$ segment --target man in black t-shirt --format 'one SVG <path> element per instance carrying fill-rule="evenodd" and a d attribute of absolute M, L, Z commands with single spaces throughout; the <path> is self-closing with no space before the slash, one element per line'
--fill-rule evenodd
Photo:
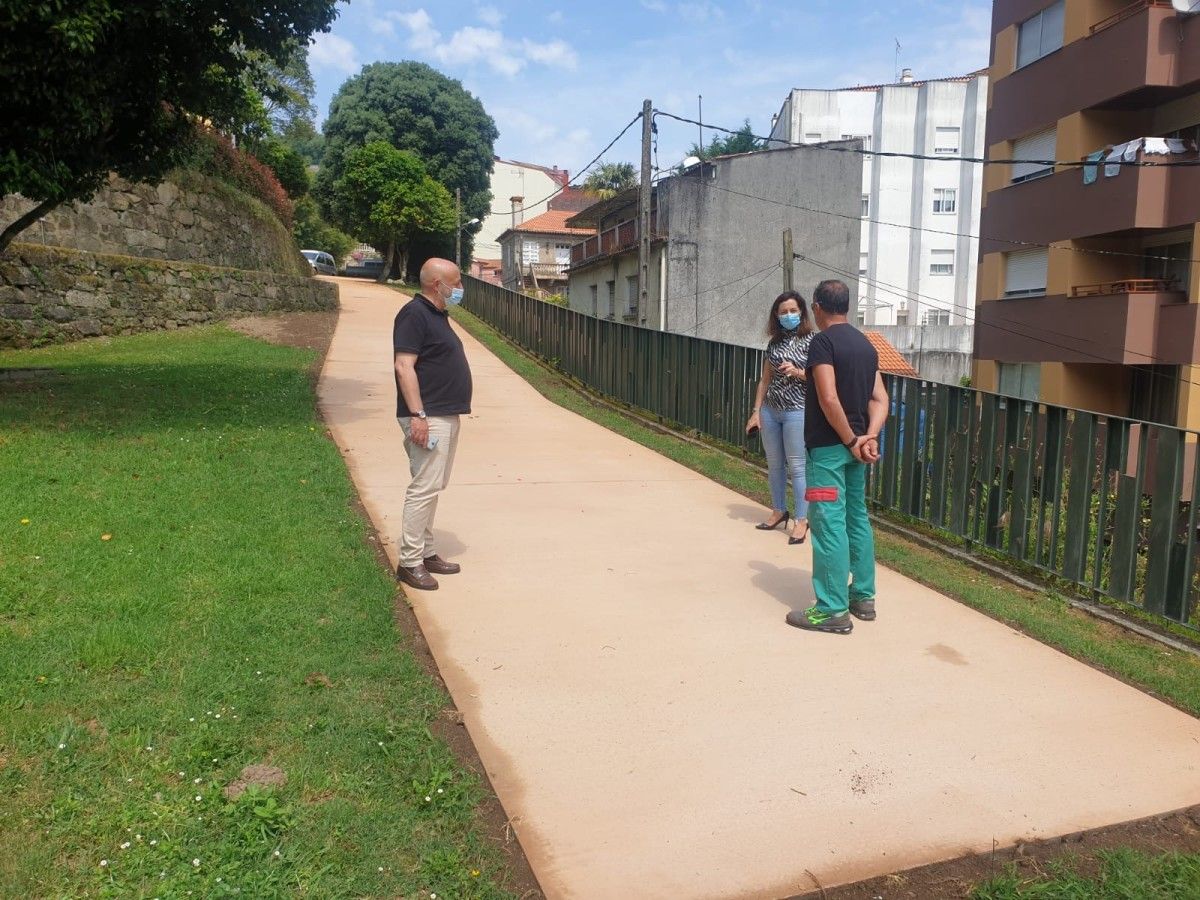
<path fill-rule="evenodd" d="M 397 390 L 397 418 L 405 437 L 405 447 L 410 463 L 411 480 L 405 496 L 397 578 L 407 586 L 424 590 L 437 590 L 438 584 L 431 573 L 447 575 L 459 573 L 460 565 L 443 560 L 436 552 L 432 529 L 439 493 L 447 486 L 457 446 L 461 415 L 471 413 L 472 379 L 463 345 L 450 323 L 446 306 L 461 303 L 463 292 L 460 270 L 453 262 L 432 257 L 420 270 L 421 291 L 402 307 L 395 318 L 393 333 L 394 365 Z"/>
<path fill-rule="evenodd" d="M 812 340 L 807 357 L 807 382 L 810 392 L 805 424 L 807 459 L 807 492 L 812 530 L 814 607 L 788 613 L 787 623 L 808 630 L 849 635 L 853 625 L 848 613 L 862 620 L 875 619 L 875 567 L 873 535 L 866 507 L 865 486 L 866 467 L 879 459 L 879 434 L 887 417 L 888 397 L 878 370 L 878 356 L 872 344 L 848 321 L 849 289 L 844 282 L 833 280 L 821 282 L 813 293 L 812 308 L 820 333 Z"/>

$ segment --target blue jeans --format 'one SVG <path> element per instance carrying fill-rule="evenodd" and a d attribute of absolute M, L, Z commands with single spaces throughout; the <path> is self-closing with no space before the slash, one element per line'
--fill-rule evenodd
<path fill-rule="evenodd" d="M 759 412 L 762 440 L 768 464 L 769 486 L 774 510 L 787 510 L 787 484 L 790 477 L 795 506 L 795 517 L 799 519 L 807 518 L 808 504 L 805 498 L 806 484 L 806 470 L 804 428 L 804 409 L 780 411 L 764 402 Z"/>

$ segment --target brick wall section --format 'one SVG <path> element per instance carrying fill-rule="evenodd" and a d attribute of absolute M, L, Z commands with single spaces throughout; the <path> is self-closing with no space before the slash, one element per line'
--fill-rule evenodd
<path fill-rule="evenodd" d="M 264 204 L 212 178 L 181 169 L 157 186 L 129 183 L 113 176 L 91 201 L 58 207 L 17 237 L 20 242 L 65 247 L 83 251 L 192 262 L 240 269 L 302 275 L 312 271 L 296 248 L 286 228 Z M 18 196 L 0 197 L 0 222 L 10 223 L 35 204 Z"/>
<path fill-rule="evenodd" d="M 16 243 L 0 259 L 0 347 L 27 347 L 97 336 L 165 329 L 214 321 L 240 314 L 269 312 L 333 310 L 337 308 L 337 286 L 311 277 L 81 251 L 71 249 Z"/>

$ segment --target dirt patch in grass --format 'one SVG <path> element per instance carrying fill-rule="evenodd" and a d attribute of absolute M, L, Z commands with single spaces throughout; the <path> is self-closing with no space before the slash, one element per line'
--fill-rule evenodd
<path fill-rule="evenodd" d="M 1169 852 L 1200 854 L 1200 805 L 1181 811 L 1109 827 L 1066 835 L 1060 838 L 1019 844 L 1013 847 L 896 873 L 842 887 L 819 889 L 797 896 L 809 900 L 943 900 L 967 900 L 977 885 L 1012 869 L 1023 878 L 1035 879 L 1047 874 L 1055 862 L 1067 863 L 1076 873 L 1091 876 L 1100 868 L 1096 855 L 1099 851 L 1127 848 L 1154 855 Z"/>
<path fill-rule="evenodd" d="M 253 787 L 265 788 L 286 786 L 289 778 L 284 771 L 276 767 L 263 764 L 252 764 L 243 768 L 238 778 L 226 786 L 222 793 L 229 800 L 236 800 L 249 789 Z"/>
<path fill-rule="evenodd" d="M 319 354 L 312 370 L 314 378 L 319 374 L 332 339 L 337 320 L 337 313 L 318 312 L 246 317 L 231 321 L 230 327 L 244 334 L 265 341 L 314 350 Z M 544 896 L 506 813 L 491 788 L 478 808 L 481 829 L 502 853 L 508 870 L 506 887 L 523 900 L 537 900 Z M 475 774 L 482 783 L 491 787 L 491 781 L 464 724 L 462 714 L 451 705 L 443 710 L 431 729 L 436 737 L 446 743 L 460 763 Z M 449 693 L 414 613 L 402 591 L 398 586 L 394 611 L 394 619 L 403 644 L 448 697 Z M 368 526 L 368 541 L 380 565 L 390 571 L 391 563 L 365 508 L 356 494 L 353 503 L 354 511 Z M 310 674 L 305 680 L 311 688 L 327 686 L 328 678 L 319 672 Z"/>
<path fill-rule="evenodd" d="M 245 317 L 231 320 L 228 324 L 233 329 L 248 336 L 273 343 L 318 351 L 322 360 L 332 339 L 338 316 L 337 312 L 307 312 Z"/>

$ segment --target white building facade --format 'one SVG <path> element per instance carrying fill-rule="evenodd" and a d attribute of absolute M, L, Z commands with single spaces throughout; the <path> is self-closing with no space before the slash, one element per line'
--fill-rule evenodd
<path fill-rule="evenodd" d="M 496 158 L 490 179 L 490 188 L 492 193 L 491 214 L 485 217 L 475 239 L 475 258 L 500 260 L 501 251 L 498 239 L 502 233 L 546 212 L 548 208 L 548 202 L 554 194 L 567 184 L 569 176 L 566 170 Z"/>
<path fill-rule="evenodd" d="M 866 325 L 970 325 L 974 307 L 983 167 L 959 161 L 964 157 L 984 157 L 987 71 L 945 80 L 914 81 L 907 69 L 900 83 L 840 90 L 793 89 L 773 123 L 772 139 L 806 144 L 860 138 L 865 149 L 933 157 L 928 160 L 864 156 L 863 167 L 861 244 L 858 271 L 858 323 Z"/>

